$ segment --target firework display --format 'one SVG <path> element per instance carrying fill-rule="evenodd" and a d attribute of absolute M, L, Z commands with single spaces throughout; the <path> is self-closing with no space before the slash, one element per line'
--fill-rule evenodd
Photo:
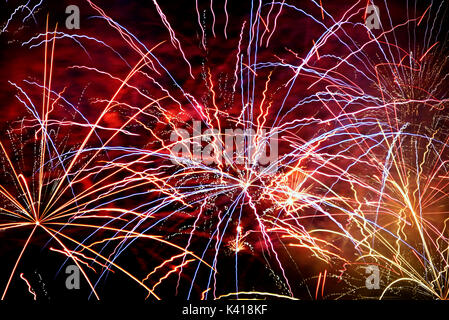
<path fill-rule="evenodd" d="M 4 1 L 0 25 L 1 52 L 0 193 L 1 288 L 3 300 L 112 299 L 117 297 L 152 301 L 178 298 L 187 300 L 269 299 L 274 300 L 369 299 L 447 299 L 449 295 L 449 135 L 448 92 L 449 88 L 448 1 L 407 0 L 387 1 L 368 0 L 242 1 L 109 1 Z"/>

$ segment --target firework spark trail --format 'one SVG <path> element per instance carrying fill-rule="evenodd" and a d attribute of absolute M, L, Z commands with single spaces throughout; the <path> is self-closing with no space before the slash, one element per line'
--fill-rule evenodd
<path fill-rule="evenodd" d="M 44 0 L 41 0 L 41 1 L 37 3 L 31 8 L 28 7 L 29 1 L 26 4 L 18 6 L 11 14 L 1 31 L 0 34 L 6 32 L 10 24 L 13 19 L 19 12 L 23 12 L 25 9 L 29 12 L 28 13 L 22 20 L 22 22 L 25 22 L 28 18 L 32 17 L 36 22 L 36 19 L 34 15 L 36 10 L 42 5 L 43 1 Z"/>
<path fill-rule="evenodd" d="M 29 293 L 33 295 L 33 300 L 36 300 L 36 294 L 33 290 L 28 280 L 24 277 L 23 273 L 21 273 L 20 276 L 21 279 L 24 280 L 28 288 Z"/>

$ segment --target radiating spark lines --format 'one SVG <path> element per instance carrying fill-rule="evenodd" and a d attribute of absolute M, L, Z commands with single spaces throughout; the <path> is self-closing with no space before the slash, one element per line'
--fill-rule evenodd
<path fill-rule="evenodd" d="M 377 298 L 403 297 L 445 299 L 449 297 L 449 238 L 447 229 L 449 182 L 448 53 L 440 26 L 446 20 L 440 14 L 448 5 L 413 5 L 406 15 L 397 13 L 405 8 L 381 2 L 353 1 L 340 8 L 333 1 L 248 1 L 237 8 L 229 1 L 197 1 L 184 10 L 190 14 L 180 22 L 173 15 L 173 4 L 153 1 L 142 9 L 163 32 L 146 35 L 124 17 L 128 9 L 102 8 L 93 1 L 87 0 L 81 8 L 95 17 L 93 25 L 72 33 L 51 22 L 51 10 L 45 17 L 45 29 L 13 34 L 22 49 L 40 53 L 26 72 L 8 79 L 8 95 L 17 99 L 4 106 L 21 114 L 1 126 L 0 230 L 8 237 L 20 238 L 13 257 L 8 257 L 10 272 L 2 277 L 4 284 L 2 299 L 7 299 L 11 284 L 20 276 L 34 300 L 39 298 L 21 272 L 29 254 L 38 248 L 78 266 L 93 298 L 102 299 L 102 286 L 111 279 L 122 279 L 144 291 L 143 299 L 164 299 L 174 295 L 189 299 L 271 298 L 276 299 Z M 2 28 L 6 36 L 13 27 L 19 11 L 27 10 L 37 20 L 45 9 L 43 1 L 30 10 L 29 4 L 16 7 Z M 364 285 L 366 276 L 361 269 L 373 265 L 381 267 L 381 291 L 369 291 Z M 369 30 L 364 22 L 368 4 L 379 5 L 383 19 L 380 30 Z"/>

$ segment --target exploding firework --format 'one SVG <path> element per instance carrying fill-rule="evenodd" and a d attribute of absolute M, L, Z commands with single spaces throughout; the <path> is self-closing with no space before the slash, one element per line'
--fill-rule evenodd
<path fill-rule="evenodd" d="M 2 241 L 8 243 L 2 254 L 11 265 L 1 267 L 5 285 L 2 298 L 24 294 L 10 285 L 19 282 L 28 298 L 37 299 L 66 290 L 63 283 L 53 284 L 50 290 L 27 279 L 40 269 L 62 280 L 67 265 L 80 271 L 87 296 L 112 297 L 125 289 L 131 296 L 152 299 L 179 297 L 197 299 L 252 298 L 379 298 L 402 297 L 447 299 L 448 239 L 446 224 L 448 183 L 447 58 L 443 28 L 448 4 L 391 4 L 360 1 L 340 6 L 334 1 L 310 1 L 303 3 L 249 1 L 241 5 L 200 1 L 181 9 L 178 4 L 152 2 L 150 6 L 107 7 L 88 0 L 79 4 L 83 24 L 71 30 L 59 19 L 66 6 L 38 3 L 9 8 L 2 30 L 9 65 L 3 72 L 3 107 L 0 196 Z M 368 286 L 366 271 L 378 271 L 374 290 Z M 371 8 L 377 13 L 375 24 L 368 23 Z"/>

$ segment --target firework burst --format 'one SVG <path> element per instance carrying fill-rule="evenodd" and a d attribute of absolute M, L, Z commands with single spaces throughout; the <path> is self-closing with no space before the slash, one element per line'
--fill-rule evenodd
<path fill-rule="evenodd" d="M 3 180 L 0 186 L 1 230 L 22 239 L 2 296 L 6 297 L 11 281 L 24 281 L 31 299 L 39 295 L 21 271 L 22 258 L 31 246 L 50 251 L 62 259 L 60 263 L 75 263 L 96 299 L 109 277 L 123 277 L 145 292 L 142 296 L 156 298 L 176 296 L 201 299 L 252 297 L 303 298 L 382 298 L 398 296 L 448 298 L 448 239 L 446 222 L 448 185 L 447 74 L 447 54 L 441 29 L 448 5 L 406 5 L 406 17 L 399 15 L 402 6 L 357 1 L 338 9 L 333 1 L 310 1 L 306 4 L 258 1 L 235 7 L 225 2 L 219 14 L 213 1 L 186 8 L 187 19 L 178 22 L 173 15 L 179 8 L 154 1 L 138 13 L 131 6 L 124 9 L 128 14 L 151 17 L 138 28 L 117 8 L 106 8 L 88 0 L 79 6 L 89 17 L 84 28 L 70 31 L 52 25 L 51 11 L 42 30 L 38 32 L 13 27 L 19 15 L 28 9 L 22 23 L 32 18 L 37 21 L 46 7 L 41 3 L 17 7 L 3 25 L 2 35 L 14 39 L 17 51 L 30 50 L 44 56 L 13 79 L 8 78 L 8 93 L 17 99 L 3 108 L 23 108 L 2 125 L 5 135 L 0 139 Z M 364 268 L 380 267 L 382 290 L 366 290 Z M 365 21 L 371 5 L 379 5 L 382 16 L 380 28 L 373 30 Z M 297 21 L 307 27 L 307 34 L 302 34 Z"/>

